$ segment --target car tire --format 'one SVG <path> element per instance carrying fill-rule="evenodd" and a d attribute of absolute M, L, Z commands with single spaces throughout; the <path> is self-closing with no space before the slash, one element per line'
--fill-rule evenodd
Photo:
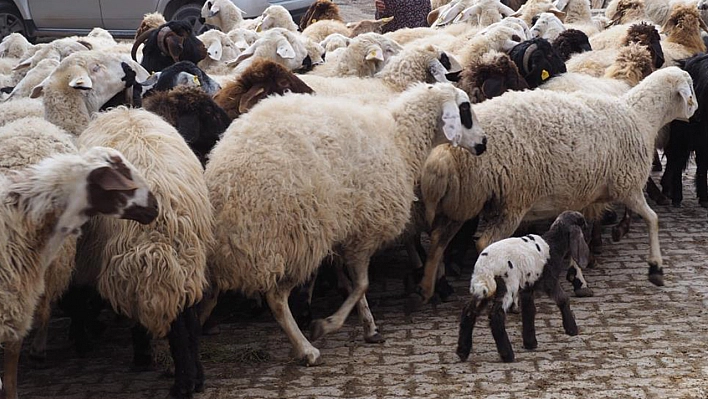
<path fill-rule="evenodd" d="M 201 13 L 201 4 L 192 3 L 181 6 L 177 9 L 171 18 L 171 20 L 185 20 L 189 22 L 192 27 L 195 34 L 200 31 L 203 25 L 200 21 Z"/>
<path fill-rule="evenodd" d="M 21 14 L 12 4 L 0 4 L 0 40 L 12 33 L 19 33 L 29 39 L 35 39 L 28 36 L 28 31 Z"/>

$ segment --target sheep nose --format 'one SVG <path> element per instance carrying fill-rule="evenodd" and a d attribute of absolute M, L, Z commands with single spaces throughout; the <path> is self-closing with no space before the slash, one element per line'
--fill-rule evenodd
<path fill-rule="evenodd" d="M 480 144 L 475 145 L 475 147 L 474 147 L 476 155 L 480 155 L 486 151 L 487 144 L 487 140 L 486 136 L 482 138 L 482 143 Z"/>

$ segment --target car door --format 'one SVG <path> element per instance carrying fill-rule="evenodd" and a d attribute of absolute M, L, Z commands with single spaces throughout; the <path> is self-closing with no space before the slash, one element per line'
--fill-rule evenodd
<path fill-rule="evenodd" d="M 100 0 L 101 9 L 103 22 L 105 29 L 114 30 L 133 30 L 137 29 L 141 22 L 144 14 L 156 11 L 159 0 Z"/>
<path fill-rule="evenodd" d="M 42 30 L 47 29 L 89 29 L 102 26 L 101 14 L 99 1 L 95 0 L 28 0 L 29 9 L 33 20 L 38 29 Z"/>

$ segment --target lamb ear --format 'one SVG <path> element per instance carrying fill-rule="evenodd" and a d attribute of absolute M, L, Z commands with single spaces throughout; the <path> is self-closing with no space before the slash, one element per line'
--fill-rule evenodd
<path fill-rule="evenodd" d="M 589 249 L 585 240 L 584 235 L 582 229 L 578 226 L 573 226 L 570 230 L 570 253 L 572 258 L 574 259 L 578 266 L 583 267 L 587 266 L 589 257 Z"/>
<path fill-rule="evenodd" d="M 379 46 L 375 45 L 370 47 L 365 57 L 365 61 L 369 61 L 373 60 L 382 62 L 384 61 L 384 57 L 382 48 Z"/>
<path fill-rule="evenodd" d="M 560 10 L 554 6 L 548 10 L 548 12 L 553 14 L 557 17 L 563 22 L 566 15 L 566 13 Z"/>
<path fill-rule="evenodd" d="M 481 12 L 481 9 L 479 5 L 474 5 L 476 6 L 467 7 L 469 8 L 465 9 L 454 18 L 452 22 L 455 23 L 459 23 L 464 22 L 468 20 L 474 16 L 478 16 Z"/>
<path fill-rule="evenodd" d="M 34 87 L 30 95 L 30 98 L 37 98 L 43 94 L 43 90 L 46 85 L 48 85 L 51 74 L 49 76 L 43 80 L 40 84 Z"/>
<path fill-rule="evenodd" d="M 222 46 L 221 42 L 217 40 L 212 43 L 207 50 L 208 55 L 212 60 L 219 61 L 221 60 L 222 52 Z"/>
<path fill-rule="evenodd" d="M 261 86 L 253 86 L 245 93 L 241 97 L 239 101 L 239 105 L 238 109 L 241 114 L 248 112 L 256 103 L 267 96 L 265 88 Z"/>
<path fill-rule="evenodd" d="M 295 58 L 296 54 L 294 49 L 290 43 L 286 40 L 280 40 L 277 47 L 276 52 L 281 58 L 287 59 L 291 59 Z"/>
<path fill-rule="evenodd" d="M 231 67 L 236 66 L 245 60 L 253 56 L 255 52 L 255 43 L 254 43 L 240 54 L 237 58 L 231 61 L 227 62 L 227 66 Z"/>
<path fill-rule="evenodd" d="M 75 77 L 69 82 L 69 86 L 75 89 L 86 90 L 91 90 L 93 87 L 93 83 L 90 77 L 86 74 L 82 74 Z"/>
<path fill-rule="evenodd" d="M 694 91 L 692 85 L 685 82 L 678 88 L 678 92 L 681 97 L 683 101 L 683 114 L 680 119 L 684 119 L 687 120 L 694 114 L 698 107 Z"/>
<path fill-rule="evenodd" d="M 429 66 L 429 71 L 436 81 L 439 82 L 446 83 L 450 81 L 446 78 L 447 70 L 442 64 L 439 60 L 435 59 L 430 61 Z"/>
<path fill-rule="evenodd" d="M 564 11 L 570 1 L 567 0 L 556 0 L 553 4 L 555 8 L 562 11 L 563 9 Z"/>
<path fill-rule="evenodd" d="M 109 166 L 94 169 L 88 176 L 88 182 L 97 185 L 102 189 L 106 191 L 126 191 L 138 189 L 138 186 L 133 181 L 127 178 Z"/>
<path fill-rule="evenodd" d="M 462 128 L 460 114 L 458 105 L 452 101 L 446 101 L 442 107 L 442 114 L 443 132 L 445 136 L 451 143 L 454 147 L 458 146 L 462 136 Z"/>

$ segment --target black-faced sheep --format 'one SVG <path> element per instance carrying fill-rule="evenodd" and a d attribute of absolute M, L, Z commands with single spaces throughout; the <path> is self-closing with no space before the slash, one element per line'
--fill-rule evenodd
<path fill-rule="evenodd" d="M 521 75 L 526 81 L 530 88 L 535 88 L 548 79 L 559 74 L 567 72 L 565 64 L 558 53 L 547 40 L 540 38 L 530 39 L 515 46 L 509 53 L 510 57 L 517 66 Z"/>
<path fill-rule="evenodd" d="M 235 119 L 253 107 L 259 101 L 273 94 L 282 95 L 288 92 L 299 93 L 313 93 L 312 89 L 298 77 L 280 64 L 264 59 L 257 59 L 233 82 L 228 84 L 215 95 L 214 100 L 226 113 L 230 118 Z"/>
<path fill-rule="evenodd" d="M 504 362 L 514 362 L 514 353 L 505 328 L 505 314 L 519 297 L 521 302 L 523 347 L 527 349 L 535 349 L 538 345 L 535 332 L 535 313 L 534 294 L 536 290 L 543 291 L 556 303 L 562 314 L 563 324 L 566 334 L 573 336 L 577 335 L 578 331 L 574 316 L 569 305 L 569 298 L 560 284 L 560 277 L 567 268 L 569 257 L 582 266 L 587 264 L 589 251 L 584 238 L 585 220 L 580 212 L 562 212 L 545 234 L 505 239 L 489 245 L 480 255 L 475 265 L 470 286 L 471 299 L 463 310 L 460 323 L 458 344 L 456 352 L 463 362 L 467 359 L 472 348 L 472 335 L 476 319 L 493 297 L 493 302 L 489 317 L 491 330 L 499 354 Z"/>
<path fill-rule="evenodd" d="M 226 113 L 209 95 L 199 88 L 181 86 L 168 91 L 158 91 L 143 99 L 143 108 L 160 116 L 177 129 L 204 167 L 207 161 L 207 156 L 231 122 L 231 118 Z"/>
<path fill-rule="evenodd" d="M 146 81 L 142 82 L 143 86 L 151 87 L 145 92 L 144 96 L 149 96 L 152 92 L 159 91 L 166 91 L 181 85 L 199 87 L 208 94 L 213 96 L 221 89 L 220 85 L 196 65 L 190 61 L 180 61 L 149 77 Z"/>
<path fill-rule="evenodd" d="M 553 48 L 557 51 L 560 57 L 564 62 L 570 59 L 571 55 L 588 51 L 592 51 L 588 37 L 584 32 L 573 29 L 569 29 L 560 33 L 560 34 L 552 43 Z"/>
<path fill-rule="evenodd" d="M 185 21 L 170 21 L 156 28 L 148 30 L 135 40 L 131 53 L 132 58 L 136 60 L 136 53 L 139 46 L 144 42 L 143 53 L 141 64 L 148 72 L 157 72 L 162 70 L 171 65 L 180 61 L 190 61 L 196 64 L 207 56 L 207 50 L 201 41 L 195 36 L 189 23 Z"/>
<path fill-rule="evenodd" d="M 498 96 L 509 90 L 523 90 L 529 88 L 524 78 L 520 76 L 519 72 L 516 65 L 506 54 L 494 52 L 486 53 L 477 63 L 473 63 L 465 67 L 461 73 L 458 87 L 463 90 L 470 96 L 470 100 L 474 103 L 478 103 Z"/>

